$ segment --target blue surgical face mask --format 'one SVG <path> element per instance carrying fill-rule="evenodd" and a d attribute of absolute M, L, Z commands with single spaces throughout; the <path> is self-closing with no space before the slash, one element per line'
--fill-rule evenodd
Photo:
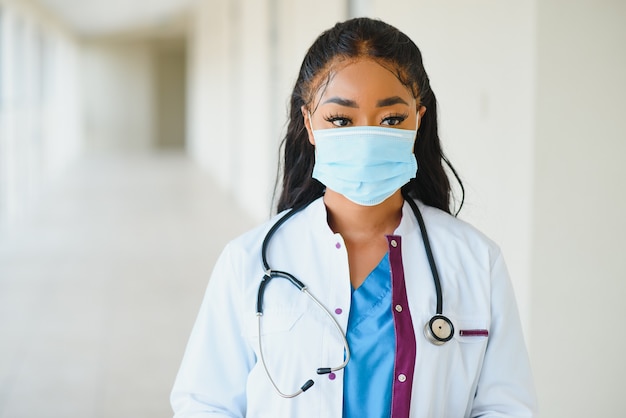
<path fill-rule="evenodd" d="M 409 130 L 372 126 L 358 126 L 356 127 L 334 128 L 313 131 L 315 143 L 315 163 L 312 176 L 318 180 L 328 188 L 344 196 L 355 203 L 365 206 L 373 206 L 381 203 L 416 176 L 417 163 L 413 150 L 417 130 Z"/>

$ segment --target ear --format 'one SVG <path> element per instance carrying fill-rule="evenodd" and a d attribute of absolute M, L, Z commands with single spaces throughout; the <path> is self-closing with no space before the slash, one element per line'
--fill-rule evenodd
<path fill-rule="evenodd" d="M 315 142 L 311 126 L 310 114 L 308 110 L 304 104 L 301 108 L 301 110 L 304 122 L 304 125 L 307 131 L 308 137 L 310 143 L 315 146 Z"/>
<path fill-rule="evenodd" d="M 423 115 L 424 115 L 426 111 L 426 107 L 424 106 L 420 106 L 417 110 L 417 130 L 422 125 Z"/>
<path fill-rule="evenodd" d="M 420 121 L 422 120 L 423 116 L 425 113 L 427 109 L 426 107 L 422 105 L 418 110 L 419 117 Z"/>

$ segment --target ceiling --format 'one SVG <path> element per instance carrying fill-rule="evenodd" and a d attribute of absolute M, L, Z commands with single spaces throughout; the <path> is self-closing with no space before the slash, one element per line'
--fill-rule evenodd
<path fill-rule="evenodd" d="M 194 0 L 36 0 L 43 6 L 67 24 L 81 36 L 109 36 L 127 32 L 144 31 L 151 29 L 168 28 L 177 25 L 181 17 Z"/>

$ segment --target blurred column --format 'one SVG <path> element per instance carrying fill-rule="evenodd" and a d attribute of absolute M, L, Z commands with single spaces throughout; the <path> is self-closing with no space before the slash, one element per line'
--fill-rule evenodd
<path fill-rule="evenodd" d="M 187 72 L 188 76 L 187 95 L 188 110 L 187 125 L 187 148 L 193 157 L 209 170 L 222 188 L 229 187 L 231 178 L 230 165 L 232 145 L 230 131 L 233 118 L 229 116 L 232 98 L 230 93 L 231 81 L 231 50 L 234 42 L 230 35 L 230 10 L 234 1 L 210 2 L 199 0 L 195 4 L 190 16 Z"/>
<path fill-rule="evenodd" d="M 347 3 L 328 0 L 318 1 L 314 6 L 311 2 L 282 0 L 231 0 L 217 3 L 198 1 L 192 14 L 189 56 L 189 104 L 188 147 L 193 157 L 214 174 L 221 187 L 229 191 L 239 205 L 257 220 L 266 219 L 271 212 L 271 198 L 277 173 L 278 147 L 285 130 L 289 96 L 304 54 L 317 35 L 337 22 L 346 18 Z"/>
<path fill-rule="evenodd" d="M 15 221 L 39 193 L 43 184 L 52 178 L 77 154 L 79 147 L 79 118 L 76 62 L 73 58 L 77 47 L 75 41 L 60 24 L 28 2 L 4 1 L 0 6 L 0 226 Z"/>

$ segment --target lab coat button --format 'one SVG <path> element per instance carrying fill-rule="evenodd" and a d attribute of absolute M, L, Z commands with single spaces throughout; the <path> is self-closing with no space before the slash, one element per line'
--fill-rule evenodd
<path fill-rule="evenodd" d="M 399 304 L 395 306 L 395 310 L 400 313 L 400 311 L 401 313 L 403 309 L 401 305 L 399 305 Z"/>
<path fill-rule="evenodd" d="M 341 243 L 337 242 L 335 245 L 336 248 L 339 249 L 341 248 Z"/>
<path fill-rule="evenodd" d="M 343 310 L 340 308 L 336 308 L 335 311 L 336 314 L 338 315 L 342 314 Z"/>
<path fill-rule="evenodd" d="M 398 381 L 402 383 L 404 383 L 405 382 L 407 378 L 406 379 L 406 375 L 402 374 L 401 373 L 398 377 Z"/>
<path fill-rule="evenodd" d="M 390 242 L 391 246 L 395 248 L 398 246 L 396 245 L 398 245 L 396 240 L 394 239 L 393 238 Z"/>

